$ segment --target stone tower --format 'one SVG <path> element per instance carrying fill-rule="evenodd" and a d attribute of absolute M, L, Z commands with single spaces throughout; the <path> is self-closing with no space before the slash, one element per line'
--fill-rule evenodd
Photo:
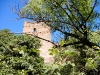
<path fill-rule="evenodd" d="M 51 38 L 50 27 L 48 27 L 45 23 L 41 22 L 37 23 L 38 22 L 28 22 L 26 21 L 24 22 L 23 33 L 30 34 L 34 34 L 38 36 L 39 37 L 43 38 L 47 40 L 50 40 L 51 42 Z M 41 43 L 42 46 L 38 49 L 42 52 L 40 52 L 40 57 L 41 55 L 44 59 L 44 62 L 47 63 L 53 60 L 53 57 L 49 55 L 49 51 L 48 51 L 53 45 L 51 43 L 44 40 L 40 39 Z"/>

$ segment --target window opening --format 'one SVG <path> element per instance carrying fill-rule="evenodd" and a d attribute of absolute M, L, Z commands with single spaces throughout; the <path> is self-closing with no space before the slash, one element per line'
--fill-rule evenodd
<path fill-rule="evenodd" d="M 36 32 L 36 28 L 35 29 L 34 27 L 33 32 Z"/>

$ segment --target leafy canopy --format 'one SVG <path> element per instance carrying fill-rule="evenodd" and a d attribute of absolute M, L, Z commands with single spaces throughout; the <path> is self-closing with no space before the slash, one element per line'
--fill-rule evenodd
<path fill-rule="evenodd" d="M 0 75 L 9 75 L 7 74 L 12 75 L 10 74 L 19 75 L 42 75 L 43 73 L 43 66 L 44 62 L 42 57 L 40 57 L 39 53 L 41 52 L 37 49 L 40 47 L 40 43 L 39 39 L 26 35 L 22 34 L 24 35 L 15 35 L 11 33 L 10 32 L 10 31 L 6 29 L 4 30 L 0 30 Z"/>
<path fill-rule="evenodd" d="M 41 22 L 41 21 L 46 23 L 47 25 L 51 27 L 51 31 L 53 32 L 58 31 L 62 33 L 63 36 L 64 34 L 64 38 L 58 46 L 51 49 L 50 50 L 51 54 L 55 56 L 55 63 L 52 65 L 55 67 L 49 67 L 46 72 L 49 75 L 98 75 L 99 71 L 100 56 L 99 51 L 100 53 L 100 41 L 98 31 L 96 32 L 93 30 L 99 30 L 100 26 L 98 22 L 97 24 L 97 21 L 100 16 L 99 12 L 95 11 L 95 7 L 97 6 L 98 2 L 97 0 L 29 0 L 26 5 L 26 6 L 23 7 L 18 14 L 20 18 L 26 18 L 34 21 Z"/>
<path fill-rule="evenodd" d="M 99 17 L 99 13 L 98 12 L 94 10 L 97 5 L 97 0 L 79 0 L 81 1 L 75 0 L 29 0 L 27 4 L 21 9 L 19 15 L 21 18 L 25 18 L 30 19 L 34 21 L 41 22 L 41 21 L 45 22 L 48 26 L 50 26 L 53 32 L 58 31 L 62 33 L 64 36 L 66 41 L 67 36 L 68 38 L 69 36 L 75 38 L 73 39 L 78 39 L 72 43 L 72 42 L 68 44 L 66 44 L 66 46 L 68 45 L 79 44 L 83 44 L 84 47 L 85 45 L 92 48 L 92 46 L 97 45 L 95 46 L 99 46 L 90 41 L 88 37 L 91 32 L 91 31 L 98 30 L 100 27 L 98 23 L 96 23 L 96 19 L 100 18 Z"/>

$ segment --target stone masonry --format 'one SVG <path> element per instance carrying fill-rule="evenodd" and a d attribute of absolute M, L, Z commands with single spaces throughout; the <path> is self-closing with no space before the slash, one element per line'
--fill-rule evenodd
<path fill-rule="evenodd" d="M 38 22 L 28 22 L 26 21 L 24 22 L 23 33 L 30 34 L 34 34 L 38 36 L 39 37 L 46 39 L 46 40 L 50 40 L 51 42 L 51 36 L 50 29 L 45 23 L 41 22 L 37 23 Z M 53 57 L 49 55 L 49 51 L 48 51 L 53 45 L 53 44 L 44 40 L 40 39 L 41 43 L 42 46 L 38 49 L 42 52 L 40 52 L 40 56 L 41 56 L 44 58 L 44 62 L 47 63 L 51 62 L 53 59 Z"/>

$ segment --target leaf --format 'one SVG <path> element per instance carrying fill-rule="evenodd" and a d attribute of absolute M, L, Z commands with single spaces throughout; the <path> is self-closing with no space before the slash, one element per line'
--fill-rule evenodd
<path fill-rule="evenodd" d="M 58 71 L 57 74 L 57 75 L 61 75 Z"/>
<path fill-rule="evenodd" d="M 89 70 L 96 69 L 97 67 L 97 61 L 93 60 L 95 59 L 89 58 L 88 57 L 85 67 L 88 71 Z"/>
<path fill-rule="evenodd" d="M 19 53 L 24 55 L 24 51 L 22 49 Z"/>
<path fill-rule="evenodd" d="M 62 47 L 65 43 L 65 41 L 63 40 L 61 40 L 60 44 Z"/>
<path fill-rule="evenodd" d="M 55 64 L 52 66 L 52 70 L 58 69 L 59 67 L 59 65 Z"/>

